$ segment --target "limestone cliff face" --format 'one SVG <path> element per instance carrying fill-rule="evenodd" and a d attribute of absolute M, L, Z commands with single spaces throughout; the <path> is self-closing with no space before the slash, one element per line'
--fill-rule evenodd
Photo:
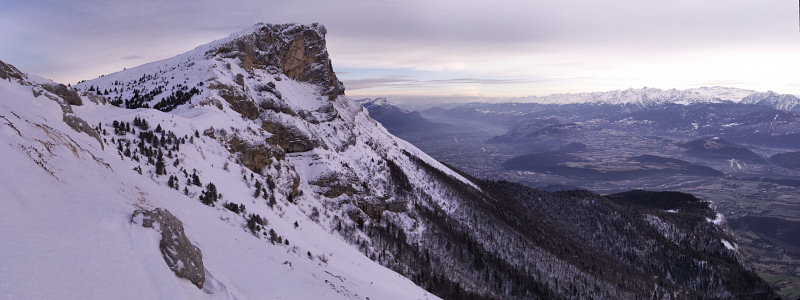
<path fill-rule="evenodd" d="M 212 56 L 218 54 L 224 57 L 235 57 L 240 59 L 242 68 L 252 72 L 253 69 L 263 69 L 273 73 L 282 72 L 289 78 L 321 86 L 320 94 L 326 95 L 332 100 L 344 93 L 344 85 L 337 79 L 327 52 L 325 38 L 326 30 L 324 26 L 315 23 L 310 25 L 282 24 L 258 24 L 256 30 L 252 33 L 243 35 L 220 46 L 214 51 L 210 51 L 207 55 Z"/>

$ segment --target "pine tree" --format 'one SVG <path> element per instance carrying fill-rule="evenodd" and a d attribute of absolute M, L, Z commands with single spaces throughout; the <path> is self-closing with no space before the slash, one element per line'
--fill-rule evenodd
<path fill-rule="evenodd" d="M 215 205 L 214 204 L 218 199 L 219 195 L 217 192 L 215 185 L 213 183 L 209 183 L 206 187 L 206 191 L 205 189 L 200 196 L 201 203 L 211 206 Z"/>
<path fill-rule="evenodd" d="M 257 180 L 255 184 L 255 190 L 254 197 L 256 198 L 260 195 L 261 189 L 261 185 L 260 181 Z"/>
<path fill-rule="evenodd" d="M 201 186 L 201 183 L 197 174 L 195 173 L 192 174 L 192 179 L 191 184 L 198 186 Z"/>
<path fill-rule="evenodd" d="M 163 158 L 163 155 L 159 154 L 159 155 L 155 164 L 156 170 L 156 174 L 159 175 L 164 175 L 166 174 L 165 165 Z"/>
<path fill-rule="evenodd" d="M 278 239 L 278 237 L 274 229 L 270 229 L 269 232 L 269 239 L 272 244 L 276 244 L 275 243 Z"/>

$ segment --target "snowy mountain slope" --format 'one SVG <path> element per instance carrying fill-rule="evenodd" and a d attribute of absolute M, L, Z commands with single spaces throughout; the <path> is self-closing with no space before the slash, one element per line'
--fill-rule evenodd
<path fill-rule="evenodd" d="M 778 94 L 771 91 L 766 92 L 757 92 L 742 98 L 741 103 L 769 106 L 779 110 L 788 111 L 798 111 L 800 108 L 800 99 L 792 95 L 786 94 Z"/>
<path fill-rule="evenodd" d="M 5 204 L 0 216 L 2 232 L 0 289 L 8 299 L 50 298 L 110 298 L 121 299 L 166 298 L 172 299 L 189 298 L 266 298 L 419 299 L 435 298 L 403 277 L 372 262 L 342 240 L 308 219 L 299 207 L 286 205 L 281 198 L 273 211 L 252 195 L 252 190 L 240 177 L 248 171 L 233 163 L 224 171 L 227 150 L 207 137 L 196 138 L 182 147 L 179 159 L 192 162 L 203 178 L 214 178 L 225 198 L 245 204 L 248 213 L 257 213 L 269 220 L 268 226 L 290 241 L 289 245 L 273 245 L 265 238 L 255 238 L 246 227 L 244 218 L 219 206 L 214 208 L 204 205 L 192 197 L 200 187 L 189 186 L 189 196 L 166 186 L 167 176 L 156 176 L 144 166 L 143 176 L 132 170 L 138 163 L 118 154 L 111 142 L 104 149 L 89 135 L 77 132 L 61 121 L 62 112 L 55 100 L 63 100 L 35 85 L 23 85 L 11 80 L 0 80 L 1 152 L 3 157 L 0 175 Z M 202 251 L 207 273 L 205 287 L 201 291 L 187 281 L 174 276 L 162 259 L 158 249 L 159 235 L 129 222 L 133 209 L 165 207 L 183 221 L 188 236 Z M 180 135 L 192 135 L 195 120 L 151 110 L 130 110 L 92 103 L 89 97 L 83 97 L 84 106 L 74 107 L 77 114 L 95 123 L 111 124 L 112 120 L 130 120 L 139 115 Z M 106 141 L 133 138 L 132 134 L 124 135 L 103 135 Z M 201 113 L 197 120 L 209 121 L 208 116 Z"/>
<path fill-rule="evenodd" d="M 59 148 L 59 159 L 51 159 L 44 136 L 27 138 L 7 124 L 2 128 L 10 146 L 4 149 L 21 159 L 3 170 L 20 169 L 24 174 L 38 172 L 36 161 L 61 178 L 45 181 L 39 173 L 40 189 L 10 187 L 16 199 L 40 204 L 43 220 L 62 212 L 91 215 L 78 224 L 66 219 L 53 236 L 67 236 L 70 231 L 82 233 L 74 240 L 91 242 L 65 247 L 87 254 L 96 245 L 110 250 L 99 254 L 121 253 L 124 261 L 146 261 L 130 280 L 165 298 L 233 297 L 240 298 L 435 298 L 413 285 L 411 281 L 443 298 L 468 299 L 592 298 L 601 295 L 611 298 L 636 298 L 664 295 L 716 297 L 769 294 L 758 281 L 731 286 L 726 279 L 750 278 L 751 272 L 738 260 L 739 254 L 722 246 L 721 239 L 732 240 L 721 225 L 695 224 L 674 229 L 692 235 L 691 242 L 701 246 L 700 252 L 659 235 L 643 221 L 646 216 L 595 194 L 555 195 L 515 186 L 513 194 L 502 184 L 467 178 L 386 131 L 360 106 L 345 96 L 325 50 L 325 28 L 318 25 L 258 25 L 172 58 L 77 84 L 78 102 L 72 90 L 64 89 L 60 98 L 33 87 L 18 87 L 3 109 L 28 112 L 13 122 L 15 128 L 38 119 L 76 141 Z M 172 276 L 158 255 L 156 233 L 128 224 L 133 208 L 166 208 L 184 222 L 187 235 L 203 253 L 208 279 L 202 291 L 187 281 Z M 546 211 L 530 210 L 531 199 L 518 199 L 512 195 L 539 195 L 553 212 L 566 213 L 572 203 L 580 203 L 604 231 L 590 239 L 557 220 L 548 220 Z M 91 234 L 80 231 L 108 218 L 116 226 L 108 226 L 108 238 L 149 236 L 149 250 L 124 250 L 105 242 L 95 243 Z M 46 261 L 23 255 L 40 251 L 60 268 L 69 259 L 19 235 L 20 244 L 2 248 L 31 265 L 47 267 Z M 670 274 L 664 249 L 672 252 L 689 271 L 677 277 Z M 88 279 L 124 280 L 96 267 L 83 274 Z M 26 227 L 14 225 L 26 212 L 16 207 L 7 221 L 14 232 L 26 233 Z M 71 146 L 89 151 L 103 162 L 65 155 Z M 44 98 L 61 103 L 49 112 L 28 107 Z M 37 271 L 18 278 L 12 271 L 0 284 L 36 279 Z M 63 200 L 49 208 L 43 191 L 50 190 Z M 51 125 L 68 113 L 86 121 Z M 23 187 L 27 179 L 7 171 L 2 176 Z M 22 297 L 32 294 L 29 289 L 8 287 Z M 92 208 L 96 201 L 109 206 L 110 213 Z M 81 179 L 94 182 L 84 191 Z M 654 262 L 646 268 L 632 262 Z M 79 261 L 88 265 L 93 254 Z M 71 291 L 90 293 L 78 286 Z M 607 274 L 634 274 L 631 278 Z M 640 238 L 641 230 L 653 234 Z M 722 257 L 709 264 L 708 257 Z M 130 258 L 142 252 L 143 259 Z M 75 282 L 61 281 L 70 288 Z"/>

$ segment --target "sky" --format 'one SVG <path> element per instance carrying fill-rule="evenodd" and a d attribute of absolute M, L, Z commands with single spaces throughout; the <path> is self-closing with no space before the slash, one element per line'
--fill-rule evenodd
<path fill-rule="evenodd" d="M 800 94 L 800 82 L 795 74 L 800 70 L 800 20 L 797 1 L 777 0 L 686 1 L 618 0 L 437 1 L 431 0 L 387 1 L 326 0 L 254 1 L 182 1 L 36 1 L 0 0 L 0 59 L 26 72 L 70 84 L 157 60 L 168 58 L 257 23 L 321 23 L 327 27 L 327 44 L 337 76 L 345 83 L 348 95 L 356 97 L 379 97 L 404 100 L 435 99 L 477 100 L 648 87 L 683 89 L 704 86 L 726 86 Z"/>

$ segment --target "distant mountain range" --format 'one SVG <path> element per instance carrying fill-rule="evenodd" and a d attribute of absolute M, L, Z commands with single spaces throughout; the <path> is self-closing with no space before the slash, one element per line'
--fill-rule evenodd
<path fill-rule="evenodd" d="M 449 124 L 439 123 L 432 122 L 422 117 L 418 111 L 408 111 L 392 105 L 386 98 L 377 98 L 373 99 L 367 98 L 355 100 L 359 104 L 360 104 L 368 110 L 370 115 L 373 119 L 377 120 L 387 129 L 391 132 L 399 133 L 428 131 L 433 130 L 445 130 L 453 126 Z"/>
<path fill-rule="evenodd" d="M 778 109 L 790 111 L 798 108 L 798 98 L 788 94 L 779 94 L 771 91 L 765 92 L 728 87 L 713 86 L 715 87 L 704 87 L 681 90 L 675 89 L 664 90 L 656 88 L 648 88 L 619 90 L 602 92 L 556 94 L 545 96 L 532 96 L 510 99 L 513 102 L 529 102 L 545 104 L 561 104 L 582 103 L 605 104 L 627 104 L 646 107 L 667 104 L 680 104 L 684 105 L 702 103 L 721 103 L 728 102 L 771 106 Z"/>
<path fill-rule="evenodd" d="M 511 102 L 477 102 L 428 108 L 418 114 L 427 122 L 446 123 L 457 127 L 461 131 L 426 130 L 424 138 L 418 133 L 389 130 L 417 146 L 437 159 L 461 169 L 466 173 L 524 183 L 530 186 L 553 191 L 573 190 L 580 187 L 608 193 L 640 188 L 689 192 L 714 202 L 729 217 L 741 220 L 735 229 L 744 237 L 739 240 L 749 259 L 757 262 L 757 268 L 787 300 L 797 298 L 800 279 L 793 270 L 800 267 L 800 253 L 783 228 L 795 226 L 800 209 L 800 135 L 800 108 L 797 96 L 722 87 L 704 87 L 686 90 L 645 88 L 617 91 L 516 98 Z M 384 99 L 371 104 L 390 110 L 391 102 Z M 757 228 L 749 220 L 769 220 Z M 402 127 L 403 123 L 394 118 L 392 128 Z M 406 118 L 408 125 L 422 121 Z M 373 118 L 383 123 L 381 114 Z M 404 110 L 406 116 L 417 115 Z"/>

